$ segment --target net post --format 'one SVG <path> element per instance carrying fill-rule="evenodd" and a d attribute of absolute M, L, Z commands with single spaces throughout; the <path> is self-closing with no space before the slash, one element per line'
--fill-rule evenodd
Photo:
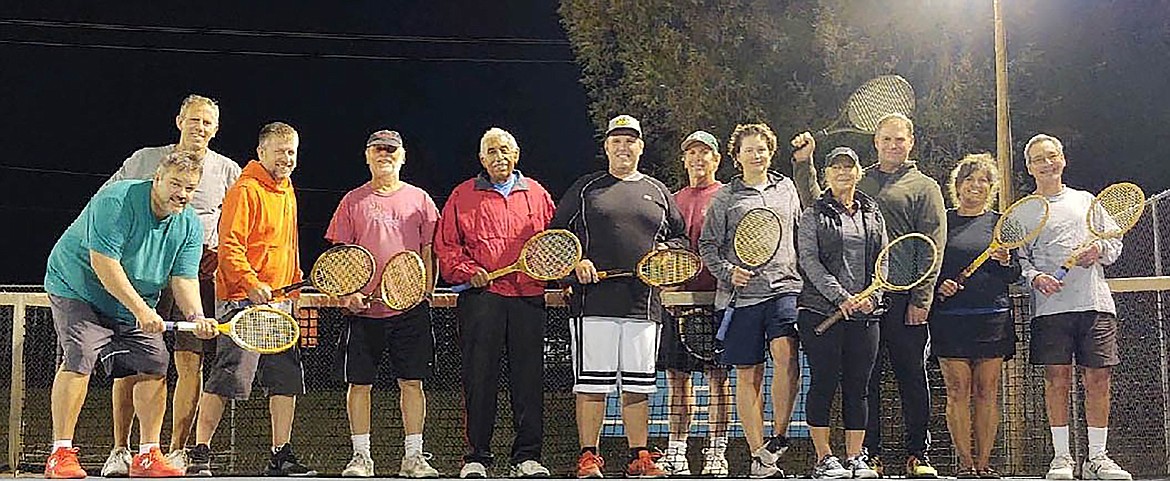
<path fill-rule="evenodd" d="M 1157 333 L 1161 363 L 1161 389 L 1163 400 L 1163 406 L 1170 406 L 1170 364 L 1167 360 L 1170 355 L 1170 349 L 1168 349 L 1168 338 L 1167 325 L 1164 314 L 1164 294 L 1163 290 L 1156 290 L 1155 295 L 1155 308 L 1157 327 Z M 1153 236 L 1152 241 L 1154 257 L 1154 276 L 1164 276 L 1164 269 L 1161 252 L 1160 219 L 1158 208 L 1160 202 L 1156 196 L 1150 204 Z M 1163 437 L 1166 452 L 1170 454 L 1170 409 L 1163 409 L 1163 433 L 1167 433 Z M 1163 468 L 1163 474 L 1170 473 L 1170 456 L 1167 456 Z"/>
<path fill-rule="evenodd" d="M 8 422 L 9 440 L 8 451 L 8 463 L 15 477 L 18 472 L 22 455 L 23 437 L 22 422 L 25 392 L 25 380 L 23 348 L 25 335 L 26 303 L 24 294 L 18 294 L 15 300 L 12 325 L 11 354 L 10 408 Z"/>

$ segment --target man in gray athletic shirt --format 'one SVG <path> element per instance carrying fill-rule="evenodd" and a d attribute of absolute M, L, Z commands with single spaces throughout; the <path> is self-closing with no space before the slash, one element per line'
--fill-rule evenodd
<path fill-rule="evenodd" d="M 1106 447 L 1110 407 L 1111 367 L 1119 364 L 1116 307 L 1105 277 L 1103 266 L 1111 264 L 1121 255 L 1122 239 L 1098 240 L 1082 248 L 1089 235 L 1085 217 L 1095 197 L 1092 193 L 1065 186 L 1062 175 L 1066 164 L 1062 143 L 1056 138 L 1043 133 L 1030 138 L 1024 150 L 1028 172 L 1035 180 L 1037 194 L 1045 196 L 1050 204 L 1049 219 L 1036 239 L 1021 249 L 1020 258 L 1024 279 L 1033 290 L 1033 315 L 1029 351 L 1031 364 L 1044 365 L 1046 408 L 1053 441 L 1054 457 L 1046 474 L 1046 479 L 1073 480 L 1075 461 L 1070 452 L 1070 432 L 1068 411 L 1074 361 L 1082 368 L 1085 392 L 1085 410 L 1089 450 L 1082 466 L 1081 479 L 1130 480 L 1132 476 L 1107 456 Z M 1052 275 L 1071 255 L 1076 255 L 1076 264 L 1061 281 Z"/>
<path fill-rule="evenodd" d="M 143 148 L 133 153 L 101 188 L 120 180 L 153 178 L 161 159 L 177 150 L 195 151 L 202 159 L 203 169 L 201 180 L 190 203 L 201 221 L 204 235 L 204 248 L 199 271 L 199 281 L 205 316 L 214 317 L 214 275 L 216 268 L 216 251 L 221 204 L 227 190 L 240 177 L 241 167 L 229 158 L 209 149 L 208 143 L 216 136 L 219 125 L 219 107 L 211 98 L 192 94 L 184 99 L 175 120 L 180 136 L 178 143 L 164 146 Z M 191 433 L 201 389 L 203 341 L 186 332 L 176 332 L 174 347 L 174 362 L 178 376 L 174 393 L 172 430 L 168 459 L 172 466 L 184 470 L 186 466 L 185 445 Z M 133 417 L 133 384 L 123 376 L 132 373 L 115 371 L 112 400 L 114 447 L 102 470 L 102 476 L 127 476 L 132 453 L 127 449 Z M 163 291 L 157 310 L 165 320 L 183 320 L 168 289 Z"/>

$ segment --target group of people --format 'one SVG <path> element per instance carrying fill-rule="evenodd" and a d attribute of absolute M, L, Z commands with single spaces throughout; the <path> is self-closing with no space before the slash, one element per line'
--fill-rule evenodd
<path fill-rule="evenodd" d="M 1093 195 L 1063 185 L 1064 151 L 1058 139 L 1038 134 L 1025 148 L 1028 170 L 1051 205 L 1050 220 L 1040 237 L 1018 252 L 1001 251 L 965 285 L 951 279 L 988 245 L 998 214 L 989 209 L 998 171 L 986 155 L 967 156 L 956 167 L 949 182 L 955 208 L 946 211 L 940 186 L 909 161 L 914 144 L 913 122 L 895 113 L 882 119 L 873 140 L 879 162 L 867 170 L 847 146 L 829 151 L 820 173 L 814 165 L 815 140 L 808 132 L 793 137 L 793 177 L 771 170 L 779 141 L 767 124 L 739 124 L 729 137 L 728 150 L 738 174 L 725 185 L 715 178 L 722 158 L 717 137 L 700 129 L 679 144 L 689 185 L 676 192 L 638 169 L 644 146 L 642 123 L 627 114 L 609 120 L 603 143 L 608 168 L 580 177 L 555 204 L 545 187 L 517 169 L 521 149 L 512 133 L 492 127 L 479 140 L 480 174 L 456 186 L 440 211 L 428 193 L 400 178 L 407 150 L 399 132 L 380 129 L 369 136 L 363 153 L 371 179 L 343 196 L 324 236 L 331 243 L 362 245 L 380 266 L 403 249 L 421 254 L 432 288 L 437 278 L 474 287 L 459 294 L 457 322 L 461 355 L 467 449 L 459 477 L 488 478 L 496 463 L 490 447 L 496 421 L 500 359 L 507 355 L 515 438 L 502 475 L 549 477 L 541 461 L 543 430 L 544 283 L 517 272 L 491 280 L 489 272 L 514 263 L 527 239 L 548 228 L 570 229 L 581 241 L 584 253 L 572 276 L 570 329 L 580 453 L 574 473 L 581 478 L 602 477 L 605 462 L 599 449 L 607 395 L 618 392 L 629 451 L 622 470 L 631 478 L 691 474 L 686 452 L 692 403 L 691 372 L 704 371 L 714 399 L 732 397 L 751 454 L 750 477 L 778 477 L 800 378 L 799 349 L 807 354 L 811 381 L 805 406 L 816 457 L 811 473 L 818 478 L 874 478 L 883 475 L 879 349 L 886 347 L 899 388 L 906 427 L 907 477 L 937 477 L 928 459 L 930 406 L 925 359 L 933 352 L 941 361 L 948 394 L 947 419 L 960 459 L 959 478 L 998 478 L 989 461 L 998 422 L 998 384 L 1003 360 L 1014 355 L 1015 335 L 1006 288 L 1021 278 L 1036 292 L 1030 360 L 1046 366 L 1046 395 L 1055 453 L 1048 479 L 1072 479 L 1067 401 L 1073 362 L 1085 369 L 1090 450 L 1081 472 L 1085 478 L 1130 479 L 1106 454 L 1110 368 L 1118 363 L 1115 308 L 1101 269 L 1120 255 L 1120 240 L 1100 241 L 1079 253 L 1077 268 L 1061 281 L 1049 275 L 1089 235 L 1082 221 Z M 255 377 L 268 392 L 272 429 L 270 476 L 312 476 L 317 472 L 300 463 L 290 444 L 297 396 L 306 392 L 299 348 L 263 356 L 216 336 L 215 322 L 252 303 L 292 311 L 293 300 L 274 296 L 274 289 L 300 281 L 296 200 L 290 177 L 297 164 L 299 133 L 287 123 L 273 122 L 261 128 L 255 156 L 244 168 L 208 148 L 219 127 L 219 108 L 213 100 L 193 94 L 183 101 L 176 121 L 179 143 L 136 151 L 97 193 L 52 249 L 45 281 L 58 337 L 59 366 L 52 392 L 54 446 L 44 471 L 47 478 L 85 478 L 71 441 L 90 375 L 98 360 L 113 378 L 114 445 L 102 476 L 211 476 L 211 442 L 227 401 L 248 399 Z M 338 302 L 346 311 L 335 368 L 348 385 L 346 403 L 354 455 L 341 475 L 371 478 L 371 388 L 387 352 L 398 378 L 405 451 L 399 477 L 439 477 L 422 448 L 427 402 L 422 384 L 433 372 L 434 343 L 428 302 L 401 313 L 372 300 L 376 282 Z M 734 297 L 735 309 L 719 360 L 702 364 L 687 354 L 660 291 L 633 277 L 602 278 L 603 270 L 630 270 L 647 251 L 683 247 L 699 252 L 705 269 L 683 289 L 715 292 L 715 324 Z M 910 292 L 855 298 L 873 276 L 878 254 L 889 240 L 911 231 L 926 234 L 945 249 L 941 272 Z M 782 223 L 781 245 L 768 264 L 750 269 L 734 255 L 734 229 L 747 211 L 762 207 L 775 211 Z M 702 475 L 729 476 L 726 456 L 730 403 L 712 402 Z M 169 455 L 160 450 L 168 364 L 163 320 L 194 321 L 195 331 L 176 333 L 173 362 L 178 372 Z M 659 368 L 667 372 L 671 432 L 665 454 L 649 447 L 649 402 Z M 843 457 L 836 456 L 830 441 L 830 404 L 840 387 L 845 437 Z M 771 435 L 765 432 L 764 375 L 767 357 L 773 360 Z M 819 337 L 812 328 L 836 312 L 847 316 Z M 129 450 L 130 425 L 138 417 L 141 441 L 136 454 Z M 202 354 L 215 353 L 204 377 Z"/>

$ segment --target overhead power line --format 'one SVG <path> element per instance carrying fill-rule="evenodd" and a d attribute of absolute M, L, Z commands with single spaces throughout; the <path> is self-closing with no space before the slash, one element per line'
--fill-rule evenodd
<path fill-rule="evenodd" d="M 324 40 L 455 44 L 499 44 L 549 46 L 569 46 L 569 41 L 560 39 L 517 37 L 458 37 L 368 34 L 318 32 L 276 31 L 215 28 L 202 28 L 144 25 L 138 25 L 34 19 L 0 19 L 0 25 L 7 25 L 50 28 L 64 28 L 149 33 L 190 34 L 264 38 L 294 38 Z"/>

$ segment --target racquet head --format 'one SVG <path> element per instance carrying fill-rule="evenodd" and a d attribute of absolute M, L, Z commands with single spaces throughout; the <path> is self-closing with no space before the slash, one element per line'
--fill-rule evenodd
<path fill-rule="evenodd" d="M 937 272 L 942 256 L 938 251 L 936 243 L 929 237 L 920 233 L 909 233 L 890 241 L 878 255 L 875 279 L 882 289 L 889 291 L 903 291 L 912 289 L 928 279 L 933 273 Z M 887 266 L 883 270 L 880 266 Z"/>
<path fill-rule="evenodd" d="M 694 308 L 680 313 L 676 316 L 680 340 L 687 353 L 696 359 L 706 362 L 712 362 L 716 360 L 722 347 L 715 335 L 718 328 L 719 320 L 706 308 Z"/>
<path fill-rule="evenodd" d="M 993 238 L 1002 246 L 1010 249 L 1020 247 L 1036 238 L 1044 227 L 1049 217 L 1049 201 L 1041 195 L 1029 195 L 1018 200 L 1006 209 L 998 221 L 993 232 Z"/>
<path fill-rule="evenodd" d="M 251 306 L 241 310 L 233 315 L 228 323 L 220 326 L 220 330 L 225 332 L 235 343 L 243 349 L 264 354 L 278 353 L 292 348 L 300 338 L 300 326 L 292 316 L 281 310 L 267 306 Z"/>
<path fill-rule="evenodd" d="M 362 246 L 345 244 L 332 247 L 323 253 L 315 262 L 310 272 L 309 280 L 314 287 L 326 294 L 333 296 L 345 296 L 357 292 L 367 285 L 374 276 L 375 262 L 371 253 Z"/>
<path fill-rule="evenodd" d="M 754 268 L 762 266 L 771 260 L 777 251 L 780 244 L 782 229 L 780 218 L 771 208 L 753 208 L 746 212 L 737 225 L 733 237 L 733 247 L 737 257 L 747 268 Z"/>
<path fill-rule="evenodd" d="M 896 75 L 882 75 L 864 83 L 850 96 L 846 103 L 845 111 L 850 125 L 858 131 L 866 133 L 876 132 L 879 121 L 885 116 L 892 113 L 899 113 L 908 117 L 912 116 L 915 106 L 913 87 L 903 77 Z"/>
<path fill-rule="evenodd" d="M 572 232 L 561 229 L 549 229 L 536 234 L 525 242 L 520 257 L 523 272 L 536 280 L 549 281 L 563 278 L 569 275 L 580 260 L 582 255 L 582 247 L 580 241 Z"/>
<path fill-rule="evenodd" d="M 1107 239 L 1119 237 L 1130 230 L 1140 218 L 1144 209 L 1145 201 L 1145 194 L 1139 186 L 1126 182 L 1109 185 L 1095 197 L 1087 216 L 1088 227 L 1091 233 L 1099 238 Z"/>
<path fill-rule="evenodd" d="M 698 255 L 685 249 L 663 249 L 651 251 L 638 261 L 634 274 L 647 285 L 658 287 L 676 285 L 684 283 L 695 277 L 702 268 L 702 261 Z"/>
<path fill-rule="evenodd" d="M 423 259 L 415 252 L 407 250 L 396 254 L 388 260 L 383 270 L 380 281 L 380 298 L 383 303 L 392 309 L 399 311 L 407 311 L 422 302 L 425 297 L 427 289 L 427 278 Z"/>

